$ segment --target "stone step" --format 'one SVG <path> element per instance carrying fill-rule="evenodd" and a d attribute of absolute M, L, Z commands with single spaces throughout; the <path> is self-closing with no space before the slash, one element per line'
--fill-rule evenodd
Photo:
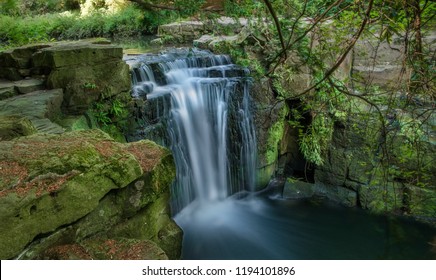
<path fill-rule="evenodd" d="M 63 99 L 63 93 L 62 89 L 55 89 L 53 90 L 42 90 L 16 96 L 0 101 L 0 115 L 5 116 L 11 116 L 15 115 L 24 116 L 28 118 L 39 132 L 52 133 L 61 133 L 65 130 L 60 126 L 52 122 L 61 112 L 61 106 Z"/>
<path fill-rule="evenodd" d="M 14 82 L 13 82 L 6 80 L 0 80 L 0 100 L 3 100 L 16 95 L 15 87 Z"/>
<path fill-rule="evenodd" d="M 44 80 L 40 79 L 27 79 L 16 81 L 12 81 L 0 79 L 0 101 L 20 94 L 25 94 L 36 91 L 44 89 Z"/>
<path fill-rule="evenodd" d="M 45 89 L 44 88 L 44 81 L 39 79 L 24 79 L 26 80 L 16 81 L 15 83 L 15 87 L 20 94 L 25 94 L 36 91 Z"/>
<path fill-rule="evenodd" d="M 46 118 L 42 119 L 36 119 L 36 118 L 30 120 L 37 131 L 43 133 L 56 134 L 60 134 L 65 132 L 65 129 L 63 128 L 59 125 Z"/>

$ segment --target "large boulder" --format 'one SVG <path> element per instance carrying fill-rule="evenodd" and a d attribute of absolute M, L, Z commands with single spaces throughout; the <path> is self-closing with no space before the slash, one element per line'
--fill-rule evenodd
<path fill-rule="evenodd" d="M 12 83 L 13 87 L 0 81 L 0 100 L 10 97 L 16 94 L 24 94 L 38 90 L 45 85 L 50 89 L 62 89 L 64 93 L 63 106 L 63 112 L 67 114 L 80 115 L 89 109 L 95 101 L 115 97 L 130 90 L 130 79 L 128 65 L 122 61 L 123 52 L 121 47 L 110 45 L 110 41 L 103 39 L 98 38 L 78 41 L 66 41 L 26 46 L 6 51 L 0 53 L 0 78 L 18 82 Z"/>
<path fill-rule="evenodd" d="M 130 83 L 129 68 L 127 64 L 122 61 L 122 48 L 104 44 L 97 44 L 87 41 L 69 42 L 68 43 L 56 44 L 50 47 L 41 49 L 33 55 L 32 60 L 33 66 L 39 72 L 47 74 L 47 86 L 50 88 L 62 88 L 64 91 L 64 100 L 63 107 L 67 113 L 78 114 L 84 113 L 91 105 L 94 101 L 113 97 L 119 94 L 130 90 Z"/>
<path fill-rule="evenodd" d="M 4 259 L 16 257 L 30 242 L 39 236 L 54 234 L 63 227 L 70 226 L 70 231 L 66 230 L 52 245 L 73 244 L 82 236 L 82 240 L 95 234 L 107 231 L 106 223 L 111 224 L 111 213 L 118 217 L 118 222 L 134 215 L 145 207 L 151 205 L 162 194 L 168 191 L 168 187 L 174 175 L 174 167 L 170 153 L 166 150 L 148 141 L 129 144 L 120 144 L 114 141 L 106 134 L 98 130 L 83 130 L 58 135 L 38 134 L 9 141 L 0 141 L 0 217 L 2 224 L 0 231 L 0 258 Z M 134 185 L 126 189 L 134 180 L 143 180 L 142 189 Z M 105 201 L 117 201 L 118 206 L 104 208 Z M 110 193 L 115 195 L 110 199 L 104 199 Z M 28 252 L 33 256 L 43 251 L 36 252 Z M 116 195 L 118 189 L 123 193 Z M 96 219 L 90 219 L 93 214 Z"/>

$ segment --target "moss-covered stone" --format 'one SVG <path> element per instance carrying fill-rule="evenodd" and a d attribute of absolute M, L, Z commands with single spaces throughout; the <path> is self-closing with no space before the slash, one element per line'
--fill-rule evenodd
<path fill-rule="evenodd" d="M 4 141 L 11 140 L 18 137 L 31 135 L 37 132 L 35 128 L 29 120 L 25 117 L 13 115 L 11 116 L 0 116 L 0 141 Z"/>
<path fill-rule="evenodd" d="M 309 183 L 300 181 L 293 178 L 289 178 L 286 182 L 283 189 L 283 195 L 282 193 L 283 198 L 292 199 L 310 198 L 311 197 L 315 194 L 315 188 L 314 184 Z"/>
<path fill-rule="evenodd" d="M 13 82 L 5 80 L 0 80 L 0 100 L 3 100 L 16 95 L 17 93 L 15 89 L 15 85 Z"/>
<path fill-rule="evenodd" d="M 103 44 L 94 44 L 88 40 L 80 40 L 82 41 L 77 41 L 53 43 L 49 47 L 43 48 L 33 54 L 32 59 L 33 67 L 37 67 L 55 69 L 55 68 L 80 66 L 89 65 L 93 65 L 103 63 L 109 60 L 122 60 L 122 48 L 111 45 Z"/>
<path fill-rule="evenodd" d="M 28 45 L 0 52 L 0 65 L 3 67 L 7 67 L 21 69 L 29 68 L 31 65 L 31 58 L 34 52 L 38 50 L 49 46 L 49 44 L 35 44 L 31 45 Z"/>
<path fill-rule="evenodd" d="M 169 193 L 166 193 L 151 203 L 146 207 L 139 211 L 136 215 L 129 219 L 116 225 L 110 232 L 110 236 L 119 236 L 129 238 L 152 240 L 164 250 L 170 259 L 176 259 L 180 258 L 181 251 L 182 231 L 173 221 L 170 216 L 168 205 Z"/>
<path fill-rule="evenodd" d="M 163 250 L 153 242 L 149 240 L 141 240 L 121 238 L 108 239 L 104 238 L 93 238 L 84 241 L 80 244 L 94 259 L 107 260 L 167 260 L 168 258 Z"/>
<path fill-rule="evenodd" d="M 96 208 L 102 197 L 112 189 L 125 187 L 143 173 L 141 167 L 135 157 L 113 141 L 105 134 L 97 130 L 69 132 L 59 136 L 53 135 L 36 135 L 12 141 L 0 141 L 0 215 L 3 225 L 0 231 L 0 246 L 1 258 L 11 258 L 17 254 L 37 235 L 53 231 L 63 225 L 71 223 L 84 216 Z"/>
<path fill-rule="evenodd" d="M 102 260 L 164 260 L 168 259 L 164 252 L 155 244 L 151 241 L 147 240 L 138 240 L 121 238 L 109 239 L 102 237 L 95 237 L 97 238 L 88 239 L 79 244 L 75 243 L 56 246 L 48 249 L 35 257 L 38 259 L 77 260 L 89 260 L 93 259 Z"/>
<path fill-rule="evenodd" d="M 357 204 L 357 193 L 354 191 L 347 188 L 341 186 L 325 184 L 318 182 L 315 185 L 315 195 L 325 197 L 335 202 L 347 207 L 355 207 Z"/>
<path fill-rule="evenodd" d="M 130 83 L 129 68 L 127 64 L 120 60 L 108 60 L 94 65 L 81 65 L 77 66 L 57 68 L 52 71 L 47 79 L 47 84 L 49 88 L 60 88 L 64 89 L 64 102 L 63 106 L 68 113 L 82 113 L 89 109 L 93 103 L 100 99 L 109 98 L 130 90 Z"/>
<path fill-rule="evenodd" d="M 436 225 L 436 187 L 432 186 L 423 187 L 419 187 L 408 185 L 405 187 L 407 188 L 406 193 L 409 204 L 409 209 L 410 214 L 418 218 L 419 220 L 427 222 L 433 225 Z"/>
<path fill-rule="evenodd" d="M 76 240 L 80 241 L 102 232 L 108 232 L 110 237 L 121 237 L 153 240 L 166 251 L 170 259 L 179 258 L 181 250 L 182 233 L 180 229 L 176 232 L 171 220 L 168 206 L 169 196 L 169 186 L 175 176 L 175 168 L 170 151 L 147 140 L 121 145 L 136 158 L 144 172 L 143 176 L 130 184 L 125 188 L 111 191 L 102 199 L 94 210 L 73 225 Z M 158 236 L 162 230 L 161 237 Z"/>
<path fill-rule="evenodd" d="M 403 185 L 399 183 L 389 183 L 386 185 L 377 185 L 377 184 L 361 186 L 359 190 L 359 201 L 362 207 L 371 211 L 375 213 L 385 213 L 396 212 L 400 210 L 403 206 Z"/>

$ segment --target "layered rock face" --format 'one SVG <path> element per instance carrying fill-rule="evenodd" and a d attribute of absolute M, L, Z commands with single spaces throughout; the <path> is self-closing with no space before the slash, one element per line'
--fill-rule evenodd
<path fill-rule="evenodd" d="M 59 42 L 46 45 L 27 46 L 0 53 L 0 111 L 0 217 L 2 224 L 0 231 L 0 258 L 43 259 L 174 259 L 180 258 L 182 231 L 171 219 L 169 207 L 169 188 L 175 175 L 175 168 L 170 152 L 150 141 L 140 141 L 121 145 L 100 129 L 92 129 L 92 120 L 85 114 L 97 100 L 116 98 L 129 93 L 130 87 L 129 67 L 122 60 L 122 49 L 108 44 L 105 40 L 90 40 L 75 42 Z"/>
<path fill-rule="evenodd" d="M 47 89 L 63 89 L 64 97 L 62 106 L 65 113 L 78 115 L 86 111 L 93 102 L 103 98 L 109 98 L 122 93 L 127 93 L 130 89 L 129 67 L 122 61 L 122 48 L 110 45 L 108 40 L 90 40 L 67 42 L 58 42 L 41 45 L 32 45 L 6 51 L 0 54 L 0 79 L 5 79 L 15 81 L 14 83 L 0 83 L 5 85 L 0 87 L 1 96 L 9 97 L 18 94 L 22 94 L 31 91 L 31 85 L 35 88 L 44 84 Z"/>

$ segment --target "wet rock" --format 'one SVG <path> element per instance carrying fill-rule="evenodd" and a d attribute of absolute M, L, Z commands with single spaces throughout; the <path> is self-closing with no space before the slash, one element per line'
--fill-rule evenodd
<path fill-rule="evenodd" d="M 284 186 L 283 193 L 283 198 L 290 199 L 295 199 L 308 198 L 312 197 L 315 193 L 315 188 L 314 184 L 309 183 L 297 180 L 287 180 Z"/>

